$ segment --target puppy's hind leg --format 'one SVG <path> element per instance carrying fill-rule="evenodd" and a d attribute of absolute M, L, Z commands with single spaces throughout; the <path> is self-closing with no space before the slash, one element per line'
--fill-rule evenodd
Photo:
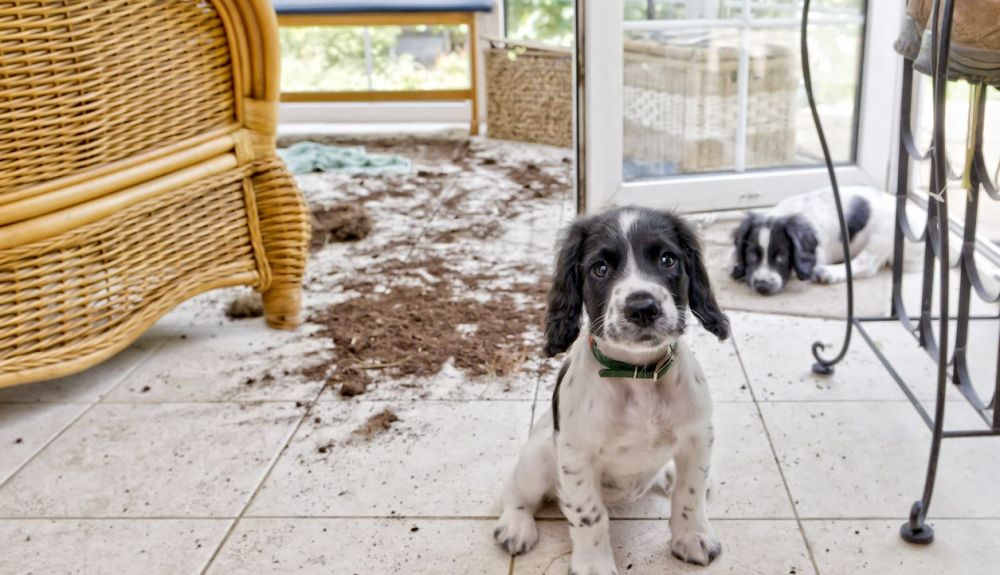
<path fill-rule="evenodd" d="M 855 280 L 874 276 L 891 262 L 891 249 L 888 254 L 881 251 L 864 250 L 851 260 L 852 273 Z M 847 269 L 844 263 L 828 265 L 816 266 L 814 273 L 814 278 L 818 283 L 829 284 L 846 281 L 847 275 Z"/>
<path fill-rule="evenodd" d="M 494 532 L 495 541 L 514 555 L 525 553 L 534 547 L 538 540 L 538 533 L 533 514 L 541 504 L 545 497 L 554 493 L 556 482 L 555 449 L 550 422 L 546 431 L 544 420 L 538 432 L 533 434 L 523 449 L 515 468 L 505 484 L 502 497 L 503 509 Z"/>

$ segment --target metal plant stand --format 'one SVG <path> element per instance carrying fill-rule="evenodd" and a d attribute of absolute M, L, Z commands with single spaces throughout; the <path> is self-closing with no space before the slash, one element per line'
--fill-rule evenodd
<path fill-rule="evenodd" d="M 966 357 L 970 323 L 974 321 L 998 321 L 998 316 L 971 316 L 970 307 L 973 294 L 988 303 L 1000 303 L 1000 293 L 990 293 L 984 286 L 974 258 L 979 198 L 983 189 L 992 200 L 1000 201 L 996 183 L 990 180 L 982 151 L 987 86 L 979 84 L 972 87 L 974 101 L 970 118 L 970 143 L 965 173 L 967 193 L 963 239 L 959 263 L 958 309 L 954 313 L 949 308 L 950 283 L 949 274 L 948 166 L 945 150 L 945 103 L 951 22 L 954 6 L 953 0 L 938 0 L 934 6 L 932 50 L 934 122 L 932 148 L 924 154 L 918 150 L 910 129 L 911 101 L 914 74 L 912 61 L 906 59 L 903 74 L 896 198 L 895 252 L 892 270 L 891 316 L 887 318 L 853 316 L 853 284 L 848 262 L 848 317 L 845 338 L 839 354 L 830 360 L 822 358 L 823 344 L 814 344 L 813 353 L 817 361 L 813 368 L 816 373 L 829 374 L 844 356 L 850 343 L 852 329 L 856 329 L 882 362 L 933 434 L 924 489 L 921 499 L 913 504 L 908 521 L 900 528 L 901 537 L 908 542 L 927 545 L 933 541 L 935 531 L 925 522 L 932 497 L 942 439 L 1000 435 L 1000 410 L 995 409 L 1000 390 L 1000 368 L 990 400 L 984 401 L 975 391 Z M 865 330 L 865 322 L 899 322 L 937 363 L 937 383 L 934 415 L 930 415 Z M 931 187 L 926 225 L 918 234 L 907 219 L 906 207 L 911 162 L 931 161 Z M 925 244 L 922 278 L 922 291 L 919 315 L 913 318 L 905 309 L 902 292 L 904 238 Z M 944 432 L 945 398 L 949 383 L 957 388 L 982 417 L 985 425 L 977 429 Z M 939 273 L 938 307 L 933 306 L 935 266 Z M 955 343 L 953 352 L 949 353 L 949 324 L 955 322 Z M 839 190 L 834 182 L 834 190 L 839 207 Z M 939 321 L 935 334 L 933 321 Z M 846 227 L 841 215 L 842 232 Z"/>

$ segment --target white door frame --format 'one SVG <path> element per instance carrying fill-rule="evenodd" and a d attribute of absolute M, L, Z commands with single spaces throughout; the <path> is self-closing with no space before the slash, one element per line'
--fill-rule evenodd
<path fill-rule="evenodd" d="M 792 194 L 829 184 L 824 167 L 759 170 L 737 173 L 674 176 L 658 180 L 625 183 L 623 179 L 623 64 L 624 53 L 623 0 L 575 0 L 585 15 L 582 30 L 578 30 L 578 48 L 582 45 L 582 53 L 578 55 L 578 78 L 582 76 L 585 92 L 582 106 L 577 110 L 578 134 L 583 173 L 578 192 L 585 196 L 581 203 L 589 214 L 612 205 L 637 204 L 655 207 L 675 207 L 687 212 L 732 208 L 750 208 L 771 205 Z M 902 72 L 901 60 L 891 47 L 898 34 L 904 0 L 869 0 L 867 10 L 856 163 L 836 167 L 841 185 L 864 184 L 891 189 L 896 181 L 892 169 L 898 140 L 899 82 Z M 709 19 L 700 24 L 717 24 Z"/>

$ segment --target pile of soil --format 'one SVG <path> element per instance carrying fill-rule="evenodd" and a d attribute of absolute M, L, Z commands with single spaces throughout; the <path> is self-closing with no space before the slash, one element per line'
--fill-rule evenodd
<path fill-rule="evenodd" d="M 522 285 L 519 292 L 530 297 L 529 303 L 518 302 L 511 293 L 501 293 L 484 302 L 455 293 L 450 289 L 437 286 L 401 286 L 381 295 L 359 297 L 322 310 L 310 317 L 308 321 L 321 325 L 318 335 L 333 339 L 336 351 L 335 369 L 327 375 L 330 382 L 338 384 L 341 395 L 351 396 L 363 393 L 371 380 L 386 372 L 396 376 L 429 376 L 437 373 L 450 358 L 456 367 L 472 377 L 499 377 L 514 373 L 528 357 L 541 354 L 540 346 L 525 335 L 544 321 L 544 285 Z"/>
<path fill-rule="evenodd" d="M 372 229 L 372 218 L 365 206 L 359 203 L 341 203 L 330 206 L 313 206 L 311 210 L 312 234 L 310 249 L 314 252 L 329 243 L 355 241 L 366 238 Z"/>
<path fill-rule="evenodd" d="M 256 292 L 244 292 L 231 299 L 226 307 L 224 312 L 226 317 L 230 319 L 244 319 L 261 317 L 263 314 L 263 306 L 260 294 Z"/>

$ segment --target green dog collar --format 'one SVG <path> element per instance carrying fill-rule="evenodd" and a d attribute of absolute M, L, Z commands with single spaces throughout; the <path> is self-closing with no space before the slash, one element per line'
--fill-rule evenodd
<path fill-rule="evenodd" d="M 590 348 L 594 357 L 604 368 L 599 371 L 600 376 L 605 377 L 639 379 L 650 379 L 656 381 L 663 377 L 669 370 L 673 363 L 676 350 L 676 344 L 671 345 L 668 353 L 659 362 L 642 365 L 638 365 L 620 361 L 607 357 L 599 349 L 594 338 L 590 336 L 589 340 Z"/>

